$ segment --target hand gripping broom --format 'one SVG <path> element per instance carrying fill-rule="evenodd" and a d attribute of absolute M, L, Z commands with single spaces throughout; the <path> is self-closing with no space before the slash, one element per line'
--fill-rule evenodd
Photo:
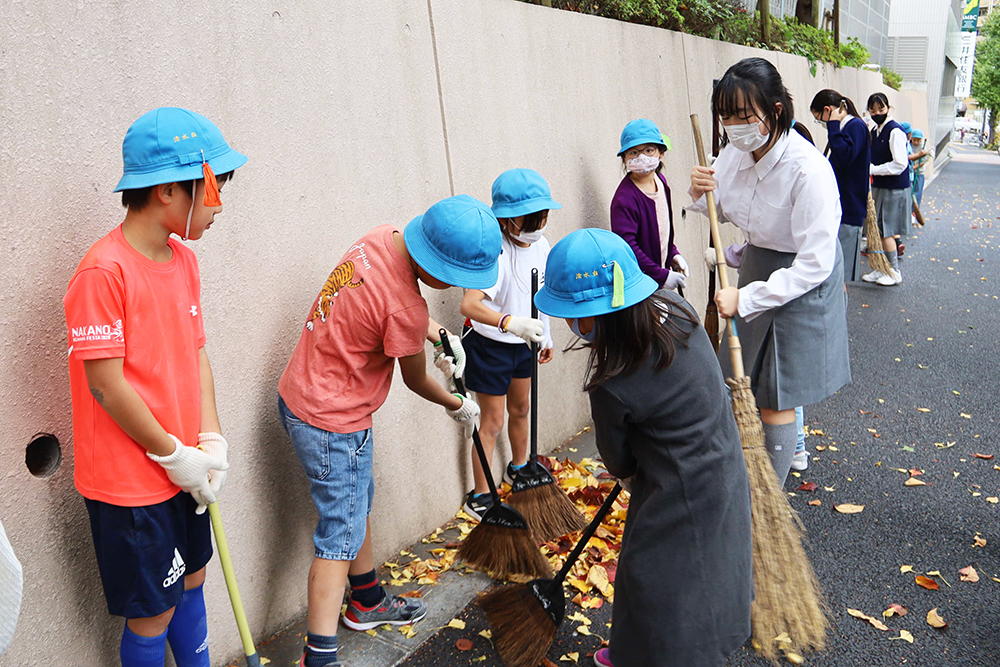
<path fill-rule="evenodd" d="M 749 377 L 745 377 L 741 348 L 734 319 L 730 319 L 728 337 L 734 378 L 726 380 L 732 392 L 732 405 L 739 431 L 750 483 L 752 516 L 753 569 L 755 597 L 750 611 L 754 644 L 761 654 L 773 661 L 777 661 L 779 648 L 787 652 L 823 648 L 828 625 L 818 581 L 803 548 L 803 529 L 780 486 L 764 445 L 764 435 Z M 706 193 L 707 207 L 719 270 L 720 287 L 725 290 L 729 285 L 714 195 L 711 191 Z M 700 166 L 707 166 L 697 114 L 692 114 L 691 119 Z"/>
<path fill-rule="evenodd" d="M 477 426 L 473 425 L 473 442 L 488 484 L 493 503 L 483 516 L 480 522 L 466 537 L 459 547 L 458 557 L 473 566 L 498 577 L 506 577 L 517 574 L 536 577 L 547 576 L 551 571 L 548 562 L 537 546 L 525 518 L 513 508 L 501 502 L 480 437 Z M 445 330 L 440 330 L 445 355 L 455 358 Z M 458 394 L 466 395 L 464 383 L 460 376 L 454 379 Z"/>
<path fill-rule="evenodd" d="M 554 579 L 537 579 L 525 584 L 517 584 L 503 587 L 482 596 L 479 601 L 493 630 L 492 640 L 505 667 L 536 667 L 544 657 L 552 643 L 565 614 L 564 580 L 589 542 L 621 491 L 621 484 L 617 482 Z"/>
<path fill-rule="evenodd" d="M 261 661 L 254 644 L 243 607 L 229 551 L 221 516 L 217 501 L 207 505 L 216 539 L 216 543 L 223 572 L 244 650 L 247 667 L 261 667 Z"/>
<path fill-rule="evenodd" d="M 513 482 L 508 501 L 510 505 L 524 516 L 537 542 L 545 542 L 582 529 L 586 526 L 586 520 L 569 498 L 555 482 L 554 478 L 539 461 L 537 449 L 538 395 L 538 343 L 531 343 L 532 361 L 530 391 L 530 458 L 518 472 Z M 531 317 L 537 319 L 538 311 L 533 300 L 538 288 L 538 269 L 532 269 L 532 294 Z"/>

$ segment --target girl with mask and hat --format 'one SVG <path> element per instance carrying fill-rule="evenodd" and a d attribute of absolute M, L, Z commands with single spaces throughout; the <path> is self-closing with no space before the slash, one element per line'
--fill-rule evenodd
<path fill-rule="evenodd" d="M 908 152 L 907 129 L 891 118 L 889 100 L 883 92 L 870 95 L 866 107 L 873 124 L 870 126 L 872 194 L 883 239 L 883 251 L 892 268 L 889 275 L 874 270 L 862 276 L 862 280 L 884 286 L 894 286 L 902 282 L 898 261 L 903 249 L 900 239 L 908 233 L 911 211 L 911 193 Z M 870 253 L 879 248 L 869 248 Z"/>
<path fill-rule="evenodd" d="M 662 159 L 667 147 L 658 127 L 650 120 L 638 119 L 629 122 L 622 131 L 618 156 L 627 172 L 617 189 L 611 204 L 611 230 L 623 238 L 633 250 L 642 271 L 655 280 L 658 286 L 668 289 L 683 288 L 689 271 L 688 264 L 675 247 L 672 220 L 672 210 L 670 190 L 662 173 Z"/>
<path fill-rule="evenodd" d="M 695 202 L 691 210 L 707 211 L 705 193 L 715 190 L 719 219 L 739 226 L 748 244 L 743 252 L 738 285 L 717 292 L 716 299 L 720 315 L 736 320 L 744 361 L 761 414 L 766 446 L 779 480 L 783 484 L 791 465 L 797 439 L 794 408 L 819 402 L 850 382 L 846 310 L 843 294 L 843 254 L 837 237 L 842 214 L 836 178 L 830 162 L 798 133 L 790 132 L 793 116 L 792 100 L 773 64 L 763 59 L 750 57 L 730 67 L 713 91 L 712 108 L 719 116 L 728 140 L 712 168 L 694 166 L 690 193 Z M 720 359 L 726 375 L 731 377 L 728 341 L 720 344 Z"/>
<path fill-rule="evenodd" d="M 504 479 L 510 484 L 527 460 L 529 395 L 532 360 L 530 342 L 539 343 L 539 364 L 552 360 L 553 345 L 547 317 L 531 318 L 532 269 L 538 269 L 540 285 L 550 246 L 544 235 L 548 212 L 562 207 L 552 199 L 548 183 L 532 169 L 511 169 L 498 176 L 492 187 L 493 212 L 498 219 L 503 233 L 497 282 L 490 288 L 466 290 L 460 311 L 471 323 L 463 341 L 466 357 L 465 382 L 467 389 L 476 392 L 481 411 L 480 437 L 487 457 L 491 461 L 497 437 L 503 429 L 505 412 L 509 415 L 507 424 L 513 457 L 504 470 Z M 487 481 L 477 456 L 472 454 L 475 488 L 467 495 L 463 510 L 478 521 L 492 503 Z"/>
<path fill-rule="evenodd" d="M 750 605 L 753 597 L 749 484 L 739 436 L 713 346 L 687 301 L 672 292 L 659 290 L 656 281 L 642 272 L 631 248 L 620 237 L 599 228 L 574 231 L 554 246 L 546 264 L 546 283 L 534 300 L 540 312 L 565 319 L 590 352 L 584 389 L 589 393 L 598 449 L 609 472 L 619 478 L 631 478 L 631 493 L 617 573 L 610 645 L 594 654 L 594 663 L 601 667 L 719 667 L 750 636 Z"/>

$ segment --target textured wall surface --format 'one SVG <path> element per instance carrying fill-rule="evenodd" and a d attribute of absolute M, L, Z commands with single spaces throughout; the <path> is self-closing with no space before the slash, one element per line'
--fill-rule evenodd
<path fill-rule="evenodd" d="M 0 665 L 21 667 L 59 662 L 86 667 L 114 665 L 121 622 L 106 615 L 84 506 L 72 483 L 72 440 L 62 297 L 72 272 L 87 248 L 124 217 L 112 190 L 121 172 L 120 143 L 129 124 L 148 109 L 166 104 L 189 107 L 209 116 L 250 160 L 225 189 L 225 209 L 205 239 L 193 245 L 201 263 L 205 320 L 220 410 L 234 465 L 221 506 L 254 634 L 264 637 L 303 612 L 314 515 L 303 476 L 276 417 L 276 384 L 316 293 L 347 246 L 371 226 L 388 222 L 402 226 L 436 200 L 461 191 L 488 201 L 492 179 L 504 169 L 522 165 L 540 170 L 565 208 L 551 215 L 548 236 L 553 242 L 579 226 L 607 226 L 609 201 L 623 173 L 616 155 L 622 125 L 636 116 L 654 119 L 674 142 L 665 173 L 673 189 L 677 243 L 694 270 L 688 297 L 700 311 L 705 306 L 707 275 L 699 258 L 708 234 L 700 216 L 680 217 L 694 155 L 687 114 L 696 110 L 708 132 L 710 82 L 738 59 L 758 52 L 742 47 L 505 0 L 382 0 L 343 7 L 314 0 L 195 4 L 178 2 L 10 2 L 0 4 L 0 233 L 0 423 L 4 424 L 0 476 L 0 516 L 25 568 L 25 596 L 19 632 Z M 379 558 L 423 535 L 455 513 L 470 479 L 467 447 L 444 412 L 409 394 L 399 380 L 375 420 L 377 495 L 372 521 Z M 559 354 L 541 373 L 541 445 L 546 450 L 575 433 L 590 417 L 582 386 L 584 354 Z M 817 89 L 834 86 L 860 103 L 882 85 L 877 74 L 820 67 L 814 78 L 802 58 L 766 53 L 787 77 L 801 122 L 810 122 L 807 104 Z M 215 663 L 238 655 L 239 646 L 220 571 L 213 561 L 207 587 Z M 23 464 L 24 446 L 38 430 L 58 434 L 67 455 L 61 470 L 46 480 L 31 478 Z M 457 329 L 459 292 L 425 290 L 434 317 Z M 569 342 L 568 329 L 555 323 L 556 344 Z M 822 147 L 824 130 L 810 123 Z"/>

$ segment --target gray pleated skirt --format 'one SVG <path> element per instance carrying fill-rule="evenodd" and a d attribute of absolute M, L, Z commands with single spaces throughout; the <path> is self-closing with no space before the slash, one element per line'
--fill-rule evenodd
<path fill-rule="evenodd" d="M 749 377 L 758 407 L 774 410 L 784 410 L 816 403 L 830 396 L 851 381 L 844 285 L 843 254 L 837 243 L 837 258 L 831 275 L 819 286 L 778 308 L 762 312 L 748 322 L 737 316 L 736 325 L 742 348 L 744 367 Z M 790 267 L 796 255 L 748 245 L 744 251 L 739 283 L 740 288 L 754 281 L 766 280 L 777 269 Z M 719 349 L 720 362 L 726 377 L 732 377 L 727 328 Z"/>
<path fill-rule="evenodd" d="M 838 237 L 844 260 L 844 280 L 848 282 L 859 280 L 862 274 L 861 264 L 860 243 L 862 232 L 862 226 L 847 225 L 842 223 L 839 228 Z"/>
<path fill-rule="evenodd" d="M 895 189 L 878 188 L 873 187 L 871 191 L 878 218 L 878 222 L 883 238 L 898 235 L 906 236 L 909 232 L 911 212 L 911 188 Z"/>

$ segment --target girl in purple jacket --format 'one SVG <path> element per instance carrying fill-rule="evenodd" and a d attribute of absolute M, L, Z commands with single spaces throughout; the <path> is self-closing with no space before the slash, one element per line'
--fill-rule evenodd
<path fill-rule="evenodd" d="M 629 122 L 622 131 L 619 155 L 627 172 L 620 184 L 611 203 L 611 229 L 629 244 L 636 256 L 641 270 L 655 280 L 660 288 L 673 289 L 684 288 L 689 266 L 675 246 L 673 240 L 672 211 L 670 190 L 662 173 L 662 158 L 666 149 L 663 137 L 656 125 L 650 120 L 638 119 Z"/>

